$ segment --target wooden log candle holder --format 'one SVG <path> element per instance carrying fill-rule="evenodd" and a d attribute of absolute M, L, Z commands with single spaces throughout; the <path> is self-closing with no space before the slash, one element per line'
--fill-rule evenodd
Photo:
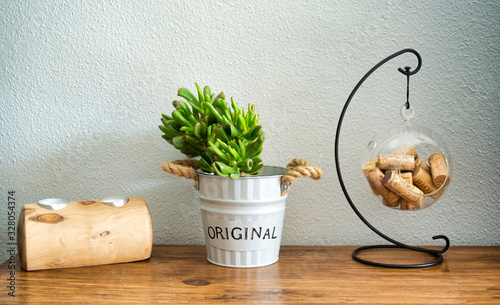
<path fill-rule="evenodd" d="M 18 247 L 22 268 L 29 271 L 34 270 L 77 267 L 130 262 L 148 259 L 151 255 L 153 236 L 152 223 L 149 210 L 144 200 L 140 198 L 126 198 L 120 205 L 114 205 L 112 199 L 69 201 L 60 209 L 40 204 L 25 204 L 21 212 L 18 229 Z"/>

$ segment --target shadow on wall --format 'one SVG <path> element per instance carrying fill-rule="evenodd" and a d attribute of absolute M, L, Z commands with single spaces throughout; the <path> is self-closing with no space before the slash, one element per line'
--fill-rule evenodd
<path fill-rule="evenodd" d="M 115 195 L 144 198 L 149 207 L 153 222 L 154 236 L 154 243 L 159 244 L 169 243 L 198 244 L 204 243 L 201 228 L 201 220 L 196 192 L 193 181 L 168 175 L 161 168 L 161 162 L 186 158 L 177 152 L 155 133 L 126 135 L 117 132 L 86 135 L 81 135 L 74 137 L 62 147 L 52 147 L 44 151 L 38 151 L 36 155 L 31 154 L 30 159 L 21 166 L 17 165 L 12 170 L 12 185 L 26 193 L 22 204 L 35 202 L 44 198 L 63 198 L 71 200 L 98 199 Z"/>

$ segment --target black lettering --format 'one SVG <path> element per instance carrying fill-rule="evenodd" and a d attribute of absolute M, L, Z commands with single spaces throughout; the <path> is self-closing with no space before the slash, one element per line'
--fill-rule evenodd
<path fill-rule="evenodd" d="M 222 229 L 223 230 L 221 227 L 218 226 L 215 228 L 216 232 L 216 239 L 219 239 L 219 235 L 222 237 L 220 238 L 224 240 L 225 239 L 223 233 Z"/>
<path fill-rule="evenodd" d="M 267 235 L 268 240 L 269 238 L 270 240 L 270 230 L 271 229 L 267 228 L 264 235 L 262 239 L 265 239 Z"/>
<path fill-rule="evenodd" d="M 251 239 L 252 241 L 254 238 L 254 233 L 256 234 L 259 239 L 261 236 L 262 231 L 262 227 L 259 227 L 259 231 L 258 232 L 256 228 L 252 228 Z"/>
<path fill-rule="evenodd" d="M 277 236 L 275 234 L 276 227 L 273 227 L 272 236 L 271 238 L 273 239 L 277 239 Z"/>
<path fill-rule="evenodd" d="M 213 227 L 211 226 L 209 226 L 208 229 L 208 237 L 209 235 L 210 239 L 214 239 L 215 237 L 215 231 Z"/>
<path fill-rule="evenodd" d="M 234 227 L 231 232 L 231 235 L 233 239 L 237 240 L 241 240 L 242 238 L 242 233 L 239 233 L 236 237 L 235 234 L 235 230 L 241 230 L 239 231 L 243 230 L 239 227 Z"/>

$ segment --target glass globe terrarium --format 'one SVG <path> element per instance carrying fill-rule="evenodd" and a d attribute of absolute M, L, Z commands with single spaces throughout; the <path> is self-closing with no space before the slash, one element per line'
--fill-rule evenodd
<path fill-rule="evenodd" d="M 391 127 L 375 136 L 367 145 L 367 154 L 366 159 L 361 168 L 373 193 L 382 202 L 383 206 L 398 210 L 415 211 L 424 209 L 430 206 L 442 196 L 450 180 L 451 158 L 449 151 L 445 143 L 438 133 L 425 126 L 414 124 L 410 121 L 414 113 L 412 108 L 407 109 L 404 105 L 400 110 L 404 121 Z"/>

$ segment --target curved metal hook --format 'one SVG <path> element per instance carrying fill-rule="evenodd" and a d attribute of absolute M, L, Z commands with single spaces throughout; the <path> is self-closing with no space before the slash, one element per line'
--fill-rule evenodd
<path fill-rule="evenodd" d="M 350 102 L 353 97 L 359 88 L 370 75 L 381 66 L 390 60 L 400 55 L 408 52 L 412 53 L 416 56 L 418 60 L 418 64 L 416 69 L 412 71 L 406 71 L 401 68 L 397 70 L 401 72 L 406 75 L 412 75 L 417 73 L 420 69 L 422 64 L 422 60 L 420 54 L 416 51 L 412 49 L 407 48 L 393 54 L 383 60 L 376 65 L 369 71 L 367 72 L 354 88 L 351 93 L 346 102 L 340 116 L 336 134 L 336 140 L 338 137 L 343 118 Z M 335 144 L 337 148 L 337 140 Z"/>
<path fill-rule="evenodd" d="M 408 52 L 415 54 L 418 60 L 418 64 L 416 69 L 412 71 L 410 71 L 410 67 L 405 67 L 405 69 L 399 68 L 398 67 L 398 71 L 406 75 L 411 75 L 416 74 L 420 69 L 422 64 L 422 60 L 421 57 L 419 53 L 412 49 L 406 49 L 394 54 L 399 54 L 395 56 Z"/>

